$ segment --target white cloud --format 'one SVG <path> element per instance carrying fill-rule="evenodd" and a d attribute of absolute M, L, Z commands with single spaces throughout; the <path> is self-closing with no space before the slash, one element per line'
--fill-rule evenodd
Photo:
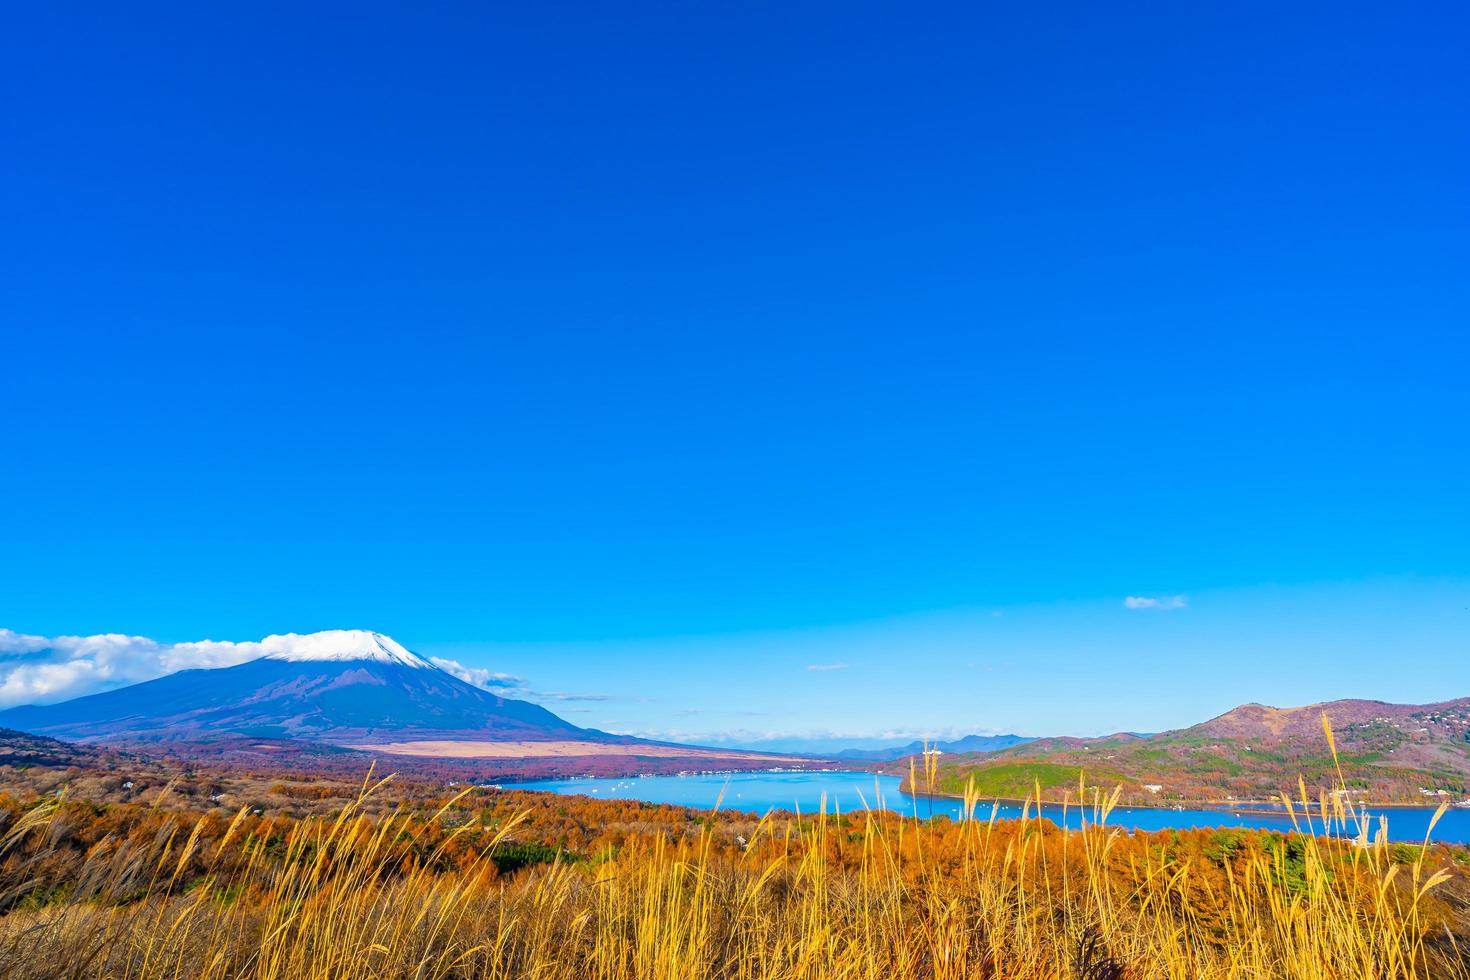
<path fill-rule="evenodd" d="M 848 669 L 850 665 L 846 663 L 831 663 L 829 664 L 816 664 L 808 665 L 806 669 L 810 671 L 822 672 Z"/>
<path fill-rule="evenodd" d="M 8 629 L 0 629 L 0 655 L 29 653 L 46 648 L 51 641 L 43 637 L 18 633 Z"/>
<path fill-rule="evenodd" d="M 511 674 L 491 671 L 485 668 L 469 667 L 453 659 L 437 657 L 429 657 L 432 663 L 454 676 L 475 686 L 488 690 L 520 688 L 524 682 L 522 678 Z"/>
<path fill-rule="evenodd" d="M 204 641 L 165 645 L 146 637 L 120 634 L 44 637 L 0 629 L 0 708 L 25 703 L 47 703 L 123 686 L 185 669 L 227 667 L 262 656 L 259 644 Z"/>
<path fill-rule="evenodd" d="M 492 671 L 485 668 L 470 667 L 452 659 L 440 657 L 429 657 L 432 663 L 461 680 L 504 697 L 541 703 L 596 702 L 623 700 L 620 696 L 611 694 L 556 691 L 538 691 L 527 687 L 525 679 L 513 674 Z"/>
<path fill-rule="evenodd" d="M 1125 598 L 1123 603 L 1126 608 L 1134 610 L 1150 609 L 1167 611 L 1181 609 L 1187 607 L 1187 598 L 1183 595 L 1162 596 L 1156 597 L 1130 595 Z"/>

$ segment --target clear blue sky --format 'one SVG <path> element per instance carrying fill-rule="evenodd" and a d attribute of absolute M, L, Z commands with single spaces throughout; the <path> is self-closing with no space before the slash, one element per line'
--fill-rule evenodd
<path fill-rule="evenodd" d="M 1347 694 L 1421 700 L 1470 694 L 1470 152 L 1467 9 L 1457 4 L 837 5 L 253 4 L 231 8 L 35 4 L 11 11 L 0 47 L 6 116 L 1 161 L 0 626 L 38 634 L 128 632 L 174 641 L 353 626 L 387 631 L 412 648 L 519 675 L 538 688 L 615 699 L 565 704 L 572 720 L 642 731 L 1108 730 L 1184 724 L 1246 699 L 1283 703 Z M 1126 609 L 1127 596 L 1185 596 L 1184 609 Z"/>

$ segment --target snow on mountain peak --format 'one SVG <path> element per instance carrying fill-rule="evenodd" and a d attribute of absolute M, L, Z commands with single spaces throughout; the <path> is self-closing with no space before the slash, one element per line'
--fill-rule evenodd
<path fill-rule="evenodd" d="M 372 661 L 426 669 L 438 669 L 429 660 L 411 652 L 386 635 L 366 630 L 326 630 L 308 634 L 291 633 L 267 636 L 260 644 L 265 658 L 295 662 L 318 661 Z"/>

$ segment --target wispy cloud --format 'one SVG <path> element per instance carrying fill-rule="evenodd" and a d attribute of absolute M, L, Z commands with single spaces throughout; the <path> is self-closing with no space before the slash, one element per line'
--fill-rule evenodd
<path fill-rule="evenodd" d="M 559 691 L 542 691 L 528 687 L 526 680 L 517 675 L 492 671 L 486 668 L 469 667 L 453 659 L 431 656 L 431 661 L 437 666 L 456 677 L 476 686 L 504 697 L 541 703 L 602 702 L 622 700 L 649 700 L 626 698 L 614 694 Z"/>
<path fill-rule="evenodd" d="M 438 657 L 430 657 L 431 662 L 452 675 L 473 685 L 488 690 L 521 688 L 524 683 L 523 679 L 515 675 L 492 671 L 485 668 L 469 667 L 453 659 Z"/>
<path fill-rule="evenodd" d="M 1130 595 L 1125 598 L 1123 603 L 1126 608 L 1134 610 L 1158 610 L 1165 611 L 1187 608 L 1187 598 L 1183 595 L 1159 596 L 1138 596 Z"/>
<path fill-rule="evenodd" d="M 589 693 L 557 692 L 527 692 L 527 696 L 533 699 L 563 702 L 604 702 L 618 700 L 618 696 L 610 694 Z"/>
<path fill-rule="evenodd" d="M 842 670 L 848 669 L 850 665 L 846 663 L 831 663 L 829 664 L 811 664 L 806 667 L 807 671 L 822 672 Z"/>

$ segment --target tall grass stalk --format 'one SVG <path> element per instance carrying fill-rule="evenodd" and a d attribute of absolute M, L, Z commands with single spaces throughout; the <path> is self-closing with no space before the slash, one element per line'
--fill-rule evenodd
<path fill-rule="evenodd" d="M 1383 830 L 1371 837 L 1340 792 L 1316 800 L 1314 828 L 1355 827 L 1350 843 L 1293 834 L 1208 872 L 1152 838 L 1134 839 L 1108 822 L 1119 795 L 1080 783 L 1064 805 L 1083 810 L 1082 829 L 1065 833 L 1041 817 L 1039 786 L 1018 823 L 983 814 L 972 782 L 964 791 L 961 821 L 923 820 L 874 811 L 763 818 L 743 847 L 734 847 L 713 818 L 694 836 L 641 835 L 597 861 L 555 861 L 503 876 L 493 857 L 516 833 L 516 823 L 500 828 L 467 864 L 445 867 L 446 846 L 472 826 L 442 827 L 462 801 L 453 798 L 429 821 L 400 812 L 370 817 L 364 805 L 386 782 L 368 780 L 357 801 L 332 817 L 297 820 L 278 828 L 248 821 L 243 809 L 221 832 L 201 820 L 162 832 L 147 850 L 99 857 L 61 901 L 14 904 L 0 920 L 0 975 L 12 978 L 339 980 L 390 978 L 645 980 L 792 978 L 1074 978 L 1078 980 L 1256 978 L 1466 978 L 1470 972 L 1432 897 L 1445 872 L 1426 873 L 1423 854 L 1411 866 L 1393 861 Z M 0 840 L 0 859 L 11 878 L 44 862 L 59 810 L 55 801 L 32 808 Z M 1295 820 L 1312 821 L 1314 806 L 1283 796 Z M 925 756 L 926 780 L 933 787 L 933 760 Z"/>

